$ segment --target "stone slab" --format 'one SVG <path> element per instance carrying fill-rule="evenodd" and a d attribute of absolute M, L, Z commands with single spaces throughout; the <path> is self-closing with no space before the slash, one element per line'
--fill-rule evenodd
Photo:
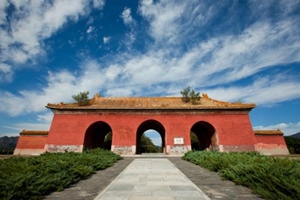
<path fill-rule="evenodd" d="M 206 200 L 210 199 L 173 164 L 167 158 L 140 158 L 134 160 L 106 189 L 95 198 L 95 200 L 116 199 L 124 199 L 128 200 L 133 199 L 173 199 L 171 200 L 180 199 L 201 199 Z M 127 181 L 128 182 L 127 186 L 123 184 Z"/>

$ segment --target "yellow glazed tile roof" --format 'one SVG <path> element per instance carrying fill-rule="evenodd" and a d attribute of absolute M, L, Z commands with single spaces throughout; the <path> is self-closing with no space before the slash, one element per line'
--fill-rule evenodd
<path fill-rule="evenodd" d="M 48 135 L 49 131 L 35 130 L 26 130 L 24 129 L 21 133 L 20 131 L 20 135 Z"/>
<path fill-rule="evenodd" d="M 275 130 L 254 130 L 254 134 L 257 135 L 283 135 L 284 133 L 279 129 Z"/>
<path fill-rule="evenodd" d="M 255 107 L 255 104 L 245 104 L 240 102 L 234 103 L 220 101 L 209 98 L 207 94 L 203 94 L 199 101 L 194 105 L 190 103 L 184 103 L 181 97 L 101 97 L 98 93 L 90 100 L 89 105 L 85 106 L 80 106 L 76 103 L 69 103 L 49 104 L 45 107 L 52 109 L 113 109 L 172 109 L 251 109 Z"/>

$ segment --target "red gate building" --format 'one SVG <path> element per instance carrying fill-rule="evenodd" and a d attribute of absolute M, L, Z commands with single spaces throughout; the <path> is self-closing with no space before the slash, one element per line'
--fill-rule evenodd
<path fill-rule="evenodd" d="M 46 139 L 38 139 L 45 136 L 45 132 L 39 135 L 39 131 L 24 131 L 20 133 L 20 137 L 14 154 L 36 154 L 46 152 L 63 152 L 68 151 L 81 152 L 88 149 L 104 146 L 104 141 L 105 137 L 108 133 L 112 133 L 112 140 L 111 151 L 123 155 L 132 155 L 141 153 L 141 137 L 145 131 L 153 129 L 161 135 L 163 153 L 172 155 L 176 154 L 181 155 L 192 149 L 190 134 L 192 132 L 197 136 L 198 142 L 198 148 L 201 150 L 212 150 L 221 152 L 242 151 L 257 151 L 267 154 L 289 154 L 283 137 L 283 133 L 279 130 L 271 131 L 253 131 L 249 116 L 249 112 L 255 107 L 255 104 L 234 103 L 218 101 L 210 98 L 204 93 L 199 102 L 194 105 L 190 103 L 184 103 L 181 97 L 101 97 L 97 93 L 90 101 L 88 105 L 84 106 L 80 106 L 76 103 L 71 103 L 49 104 L 46 107 L 52 110 L 54 114 L 50 129 Z M 33 143 L 44 143 L 39 145 L 32 146 Z"/>

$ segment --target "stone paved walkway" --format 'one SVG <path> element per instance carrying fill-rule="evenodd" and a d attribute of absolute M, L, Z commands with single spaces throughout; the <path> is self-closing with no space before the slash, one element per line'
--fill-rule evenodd
<path fill-rule="evenodd" d="M 92 175 L 92 176 L 85 180 L 82 180 L 76 184 L 73 185 L 60 192 L 54 192 L 44 198 L 47 200 L 92 200 L 102 191 L 121 173 L 134 159 L 135 158 L 125 158 L 121 160 L 120 160 L 111 167 L 104 170 L 97 171 L 96 174 Z"/>
<path fill-rule="evenodd" d="M 186 196 L 182 197 L 185 191 L 191 192 L 195 195 L 203 192 L 192 186 L 196 185 L 211 199 L 215 200 L 220 199 L 226 200 L 237 199 L 251 199 L 255 200 L 262 199 L 252 193 L 250 189 L 240 186 L 228 181 L 221 180 L 217 173 L 209 171 L 191 163 L 183 160 L 177 157 L 163 158 L 137 158 L 127 157 L 107 169 L 99 171 L 91 177 L 76 184 L 68 188 L 61 192 L 55 192 L 45 197 L 48 200 L 57 200 L 62 199 L 67 200 L 80 199 L 86 199 L 90 200 L 95 199 L 128 199 L 125 193 L 136 193 L 138 196 L 130 196 L 134 199 L 196 199 L 192 196 L 190 197 Z M 175 183 L 177 175 L 174 173 L 179 173 L 178 183 Z M 144 198 L 139 196 L 145 189 Z M 182 172 L 187 177 L 183 179 Z M 155 170 L 159 170 L 155 176 Z M 194 183 L 191 185 L 188 179 Z M 114 187 L 113 183 L 118 183 Z M 208 197 L 203 196 L 204 200 Z M 169 192 L 169 196 L 165 195 Z M 149 170 L 152 172 L 149 175 Z"/>
<path fill-rule="evenodd" d="M 158 200 L 162 199 L 167 200 L 182 200 L 186 199 L 193 200 L 209 200 L 209 198 L 196 186 L 173 164 L 167 158 L 141 158 L 139 159 L 135 159 L 106 189 L 95 198 L 95 200 L 139 200 L 141 199 L 146 200 L 154 199 Z"/>

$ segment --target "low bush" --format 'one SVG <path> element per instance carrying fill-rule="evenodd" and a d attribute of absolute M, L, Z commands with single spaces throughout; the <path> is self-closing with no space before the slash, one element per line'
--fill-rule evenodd
<path fill-rule="evenodd" d="M 287 159 L 268 157 L 255 152 L 243 153 L 225 153 L 213 152 L 195 151 L 186 153 L 183 159 L 189 161 L 212 171 L 218 172 L 223 179 L 227 179 L 239 184 L 251 188 L 255 194 L 256 193 L 267 199 L 291 199 L 299 199 L 300 195 L 300 161 Z"/>
<path fill-rule="evenodd" d="M 74 153 L 70 152 L 62 153 L 50 153 L 44 154 L 38 157 L 29 157 L 25 158 L 19 157 L 14 157 L 7 159 L 0 160 L 0 199 L 10 200 L 11 199 L 40 199 L 44 196 L 54 191 L 60 191 L 72 184 L 91 175 L 97 170 L 101 170 L 111 166 L 121 158 L 120 156 L 108 151 L 100 149 L 93 149 L 95 150 L 90 150 L 83 153 Z"/>

